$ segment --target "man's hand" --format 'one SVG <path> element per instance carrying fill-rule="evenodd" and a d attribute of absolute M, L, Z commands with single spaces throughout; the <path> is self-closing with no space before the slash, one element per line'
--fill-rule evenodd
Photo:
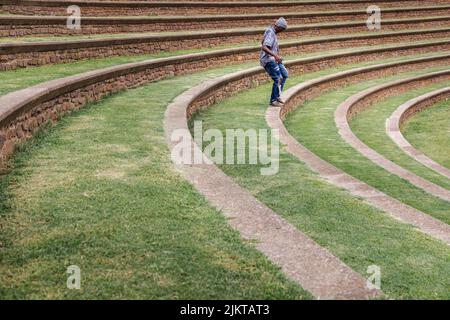
<path fill-rule="evenodd" d="M 269 55 L 273 56 L 275 60 L 278 64 L 282 62 L 282 57 L 276 54 L 272 51 L 271 52 L 270 48 L 264 45 L 262 46 L 262 50 L 269 54 Z"/>
<path fill-rule="evenodd" d="M 281 56 L 277 55 L 274 55 L 275 60 L 278 64 L 282 63 L 282 59 L 283 60 Z"/>

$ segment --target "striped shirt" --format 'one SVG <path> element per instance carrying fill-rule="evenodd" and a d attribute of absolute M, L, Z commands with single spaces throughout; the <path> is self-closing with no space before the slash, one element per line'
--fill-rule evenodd
<path fill-rule="evenodd" d="M 269 26 L 265 31 L 264 36 L 262 43 L 262 46 L 266 46 L 276 54 L 280 53 L 279 52 L 279 46 L 277 36 L 275 30 L 273 26 Z M 261 50 L 260 56 L 260 60 L 261 66 L 265 67 L 266 64 L 271 61 L 275 61 L 275 58 L 263 50 Z"/>

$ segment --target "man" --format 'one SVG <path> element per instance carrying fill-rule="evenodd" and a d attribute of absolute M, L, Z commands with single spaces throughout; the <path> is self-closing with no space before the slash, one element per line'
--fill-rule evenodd
<path fill-rule="evenodd" d="M 261 64 L 269 75 L 274 80 L 270 102 L 270 106 L 280 106 L 285 103 L 280 99 L 280 95 L 283 89 L 288 76 L 288 72 L 282 62 L 282 58 L 279 54 L 279 48 L 277 34 L 286 30 L 287 28 L 287 23 L 285 19 L 281 17 L 272 25 L 267 28 L 264 34 L 264 38 L 262 42 L 262 47 L 260 55 L 260 60 Z"/>

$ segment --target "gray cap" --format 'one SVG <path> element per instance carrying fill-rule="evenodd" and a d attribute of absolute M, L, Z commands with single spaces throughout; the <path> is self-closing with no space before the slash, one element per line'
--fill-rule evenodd
<path fill-rule="evenodd" d="M 276 22 L 275 24 L 276 26 L 281 28 L 283 29 L 287 29 L 287 24 L 286 20 L 282 17 L 280 17 Z"/>

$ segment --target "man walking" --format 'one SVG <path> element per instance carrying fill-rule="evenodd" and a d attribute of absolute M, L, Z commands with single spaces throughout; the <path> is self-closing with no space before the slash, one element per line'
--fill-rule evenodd
<path fill-rule="evenodd" d="M 279 54 L 279 48 L 277 34 L 286 30 L 287 28 L 287 23 L 285 19 L 281 17 L 272 25 L 267 28 L 264 34 L 264 38 L 262 42 L 262 47 L 260 55 L 260 60 L 261 64 L 269 75 L 274 80 L 270 102 L 270 106 L 280 106 L 285 103 L 280 99 L 280 95 L 283 89 L 288 76 L 288 72 L 282 62 L 282 58 Z"/>

